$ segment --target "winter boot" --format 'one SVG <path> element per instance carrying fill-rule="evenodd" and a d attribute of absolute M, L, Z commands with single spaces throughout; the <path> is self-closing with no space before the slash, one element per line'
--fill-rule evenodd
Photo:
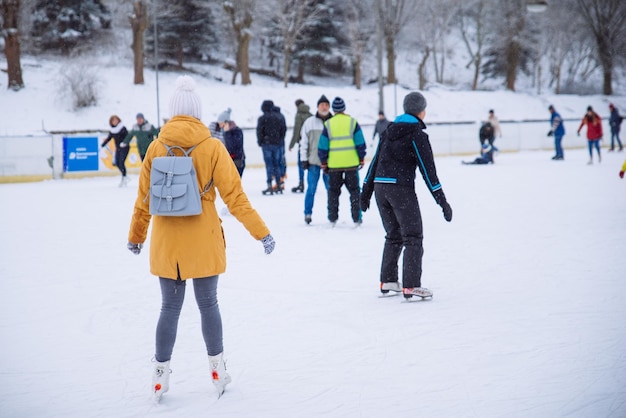
<path fill-rule="evenodd" d="M 304 186 L 303 182 L 299 182 L 299 184 L 298 186 L 291 189 L 292 192 L 295 193 L 303 193 L 304 191 Z"/>
<path fill-rule="evenodd" d="M 218 399 L 224 392 L 227 384 L 231 383 L 231 376 L 227 373 L 225 363 L 223 359 L 223 352 L 215 356 L 209 356 L 209 358 L 212 374 L 213 383 L 215 386 L 218 393 Z"/>
<path fill-rule="evenodd" d="M 311 223 L 312 219 L 312 216 L 310 215 L 305 215 L 305 222 L 307 225 Z"/>
<path fill-rule="evenodd" d="M 380 285 L 380 290 L 382 294 L 387 294 L 391 291 L 396 292 L 402 292 L 402 289 L 397 281 L 395 282 L 381 282 Z"/>
<path fill-rule="evenodd" d="M 274 193 L 274 188 L 273 190 L 271 182 L 268 182 L 268 187 L 267 189 L 262 191 L 262 194 L 265 195 L 273 195 Z"/>
<path fill-rule="evenodd" d="M 166 393 L 169 389 L 169 380 L 171 372 L 169 365 L 171 361 L 161 362 L 155 360 L 155 366 L 152 379 L 152 392 L 155 398 L 155 401 L 159 402 L 164 393 Z"/>
<path fill-rule="evenodd" d="M 429 297 L 433 298 L 432 297 L 433 293 L 429 289 L 421 287 L 417 287 L 413 288 L 403 288 L 402 291 L 405 298 L 408 299 L 412 298 L 412 296 L 418 296 L 422 298 L 423 299 Z"/>

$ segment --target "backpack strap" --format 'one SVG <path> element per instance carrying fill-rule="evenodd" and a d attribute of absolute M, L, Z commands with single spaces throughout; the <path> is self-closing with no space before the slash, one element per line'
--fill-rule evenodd
<path fill-rule="evenodd" d="M 167 152 L 166 151 L 166 156 L 177 156 L 174 152 L 175 149 L 180 149 L 183 154 L 183 156 L 188 157 L 191 152 L 196 148 L 198 144 L 195 145 L 186 150 L 183 147 L 179 146 L 169 146 L 163 142 L 162 143 L 165 148 L 166 148 Z"/>
<path fill-rule="evenodd" d="M 205 138 L 197 144 L 191 147 L 186 150 L 180 146 L 169 146 L 163 142 L 161 142 L 166 149 L 166 156 L 176 156 L 174 152 L 175 149 L 179 149 L 183 153 L 185 157 L 190 157 L 190 153 L 201 143 L 210 138 Z M 201 197 L 209 191 L 214 182 L 212 178 L 204 187 L 200 194 Z"/>

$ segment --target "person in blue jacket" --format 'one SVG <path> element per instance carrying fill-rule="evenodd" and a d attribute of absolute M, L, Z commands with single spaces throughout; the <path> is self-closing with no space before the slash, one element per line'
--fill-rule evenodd
<path fill-rule="evenodd" d="M 563 149 L 561 144 L 563 136 L 565 135 L 565 131 L 563 123 L 561 116 L 555 109 L 553 105 L 550 105 L 548 109 L 551 114 L 551 121 L 550 119 L 551 128 L 547 135 L 548 136 L 554 136 L 555 144 L 555 156 L 552 157 L 552 160 L 563 160 L 564 156 Z"/>
<path fill-rule="evenodd" d="M 614 145 L 616 139 L 620 152 L 623 151 L 622 143 L 619 137 L 620 129 L 622 121 L 622 117 L 620 115 L 618 109 L 610 102 L 609 107 L 610 112 L 609 123 L 611 131 L 611 145 L 609 151 L 614 151 L 615 148 Z"/>
<path fill-rule="evenodd" d="M 376 153 L 367 172 L 361 196 L 361 207 L 364 212 L 369 208 L 371 196 L 375 191 L 377 205 L 386 234 L 380 276 L 380 289 L 382 293 L 401 292 L 407 300 L 413 296 L 432 297 L 432 291 L 422 286 L 423 227 L 420 209 L 415 189 L 416 169 L 420 171 L 425 182 L 436 203 L 442 207 L 444 219 L 449 223 L 452 219 L 452 212 L 437 176 L 434 159 L 428 135 L 423 131 L 427 128 L 423 121 L 426 113 L 426 100 L 420 92 L 411 92 L 404 98 L 403 107 L 405 113 L 397 117 L 382 134 Z M 402 287 L 399 286 L 398 261 L 403 252 Z"/>

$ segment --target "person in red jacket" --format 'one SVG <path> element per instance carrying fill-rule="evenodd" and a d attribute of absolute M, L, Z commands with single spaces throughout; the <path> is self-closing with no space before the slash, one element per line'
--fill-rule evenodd
<path fill-rule="evenodd" d="M 593 164 L 593 149 L 595 146 L 598 156 L 598 162 L 601 162 L 601 156 L 599 143 L 603 136 L 602 124 L 600 116 L 595 112 L 591 106 L 588 106 L 587 111 L 582 120 L 577 132 L 580 137 L 580 132 L 584 125 L 587 125 L 587 132 L 588 146 L 590 158 L 588 164 Z"/>

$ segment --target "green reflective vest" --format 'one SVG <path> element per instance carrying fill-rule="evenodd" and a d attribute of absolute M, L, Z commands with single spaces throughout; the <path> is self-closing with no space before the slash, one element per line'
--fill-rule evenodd
<path fill-rule="evenodd" d="M 338 168 L 345 168 L 358 167 L 360 162 L 353 137 L 357 121 L 348 115 L 340 113 L 334 116 L 325 123 L 328 135 L 329 143 L 328 161 L 327 162 L 329 169 Z"/>

